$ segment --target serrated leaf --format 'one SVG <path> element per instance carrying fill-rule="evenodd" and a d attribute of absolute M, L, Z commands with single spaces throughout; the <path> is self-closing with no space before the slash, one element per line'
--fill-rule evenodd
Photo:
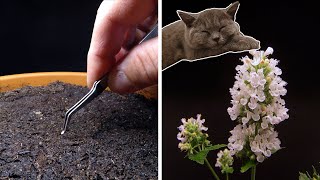
<path fill-rule="evenodd" d="M 210 151 L 219 149 L 228 146 L 225 144 L 215 144 L 217 145 L 212 145 L 205 148 L 205 150 L 206 150 Z"/>
<path fill-rule="evenodd" d="M 240 172 L 243 173 L 250 169 L 251 168 L 256 165 L 254 161 L 249 161 L 247 162 L 241 167 Z"/>
<path fill-rule="evenodd" d="M 310 180 L 308 176 L 304 173 L 299 172 L 299 180 Z"/>
<path fill-rule="evenodd" d="M 189 154 L 188 157 L 189 159 L 194 161 L 202 165 L 204 164 L 204 161 L 207 156 L 207 155 L 209 151 L 210 150 L 205 150 L 207 149 L 203 150 L 195 154 Z"/>

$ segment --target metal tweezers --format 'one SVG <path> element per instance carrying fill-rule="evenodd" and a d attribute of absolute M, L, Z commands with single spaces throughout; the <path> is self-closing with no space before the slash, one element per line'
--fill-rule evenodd
<path fill-rule="evenodd" d="M 105 75 L 100 79 L 94 82 L 93 86 L 92 87 L 88 93 L 73 106 L 66 112 L 65 117 L 63 128 L 61 135 L 65 133 L 66 132 L 68 123 L 72 115 L 83 107 L 94 99 L 104 91 L 108 86 L 108 73 Z M 148 40 L 157 36 L 158 36 L 158 24 L 155 24 L 153 28 L 151 30 L 138 44 L 140 44 Z"/>

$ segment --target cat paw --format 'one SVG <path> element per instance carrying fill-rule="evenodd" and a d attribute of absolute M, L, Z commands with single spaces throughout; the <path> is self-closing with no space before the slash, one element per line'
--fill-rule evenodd
<path fill-rule="evenodd" d="M 260 41 L 256 40 L 257 39 L 252 38 L 252 40 L 248 42 L 250 42 L 250 49 L 260 49 Z"/>
<path fill-rule="evenodd" d="M 259 49 L 260 47 L 260 41 L 257 41 L 256 39 L 249 37 L 245 37 L 247 38 L 244 38 L 240 40 L 237 42 L 238 50 L 244 50 Z"/>

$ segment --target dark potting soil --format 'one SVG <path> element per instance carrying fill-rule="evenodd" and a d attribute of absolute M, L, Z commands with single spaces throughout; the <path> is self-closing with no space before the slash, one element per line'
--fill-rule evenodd
<path fill-rule="evenodd" d="M 44 87 L 27 87 L 4 93 L 0 93 L 0 179 L 18 178 L 23 179 L 157 179 L 157 146 L 157 101 L 149 100 L 138 94 L 120 95 L 110 92 L 105 92 L 72 116 L 67 132 L 60 136 L 66 110 L 73 105 L 88 92 L 88 88 L 57 82 Z"/>

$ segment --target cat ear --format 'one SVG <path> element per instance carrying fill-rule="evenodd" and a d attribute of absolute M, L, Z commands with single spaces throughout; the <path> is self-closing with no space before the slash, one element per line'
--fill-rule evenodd
<path fill-rule="evenodd" d="M 238 1 L 235 2 L 229 5 L 226 9 L 227 14 L 229 14 L 235 21 L 235 16 L 240 4 Z"/>
<path fill-rule="evenodd" d="M 185 12 L 183 11 L 177 10 L 178 15 L 183 22 L 184 22 L 189 28 L 196 19 L 192 13 Z"/>

